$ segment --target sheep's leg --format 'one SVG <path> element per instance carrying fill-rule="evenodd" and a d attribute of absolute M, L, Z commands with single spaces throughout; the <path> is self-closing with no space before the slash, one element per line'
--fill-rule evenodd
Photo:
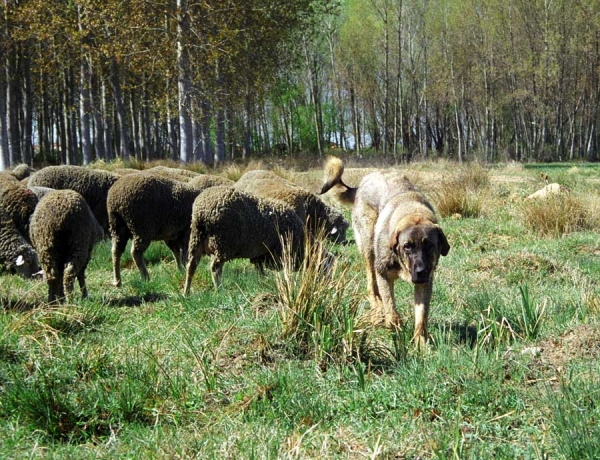
<path fill-rule="evenodd" d="M 122 282 L 121 279 L 121 275 L 120 264 L 121 258 L 126 248 L 128 238 L 117 234 L 112 234 L 112 256 L 113 272 L 114 276 L 113 281 L 113 285 L 120 287 Z"/>
<path fill-rule="evenodd" d="M 82 298 L 84 299 L 88 297 L 88 293 L 86 285 L 85 276 L 85 271 L 83 270 L 77 275 L 77 279 L 82 293 Z"/>
<path fill-rule="evenodd" d="M 193 247 L 189 253 L 189 259 L 187 264 L 186 277 L 184 289 L 184 295 L 187 295 L 190 289 L 192 280 L 194 275 L 197 268 L 198 263 L 203 254 L 203 250 L 202 245 L 199 244 Z"/>
<path fill-rule="evenodd" d="M 264 265 L 262 262 L 258 262 L 255 264 L 255 267 L 261 276 L 265 276 L 266 274 L 264 267 Z"/>
<path fill-rule="evenodd" d="M 214 287 L 219 288 L 222 283 L 222 269 L 225 261 L 221 261 L 216 258 L 213 258 L 210 268 Z"/>
<path fill-rule="evenodd" d="M 64 275 L 63 280 L 64 291 L 68 298 L 71 299 L 73 295 L 74 289 L 75 276 L 74 269 L 72 262 L 68 262 L 64 271 Z"/>
<path fill-rule="evenodd" d="M 48 303 L 52 303 L 60 297 L 60 293 L 62 285 L 62 280 L 48 276 L 47 278 L 48 292 Z"/>
<path fill-rule="evenodd" d="M 64 274 L 64 270 L 61 265 L 61 268 L 57 270 L 51 267 L 47 272 L 47 282 L 49 290 L 48 293 L 48 303 L 59 301 L 64 298 L 64 291 L 63 284 Z"/>
<path fill-rule="evenodd" d="M 150 279 L 148 271 L 144 260 L 143 255 L 148 248 L 151 243 L 138 238 L 134 237 L 132 242 L 131 251 L 131 255 L 139 270 L 142 278 L 144 281 L 148 281 Z"/>
<path fill-rule="evenodd" d="M 181 269 L 183 270 L 190 254 L 188 254 L 191 236 L 191 232 L 188 228 L 183 234 L 182 233 L 178 239 L 180 241 L 181 253 L 182 265 Z"/>
<path fill-rule="evenodd" d="M 182 258 L 182 248 L 179 240 L 165 240 L 165 243 L 169 248 L 172 252 L 176 263 L 179 270 L 184 270 L 185 268 Z"/>

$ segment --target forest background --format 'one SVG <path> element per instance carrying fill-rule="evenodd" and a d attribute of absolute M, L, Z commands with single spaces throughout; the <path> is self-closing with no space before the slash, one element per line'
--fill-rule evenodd
<path fill-rule="evenodd" d="M 171 159 L 183 163 L 201 162 L 209 165 L 267 155 L 285 156 L 322 155 L 330 149 L 351 150 L 357 156 L 380 156 L 400 161 L 439 158 L 485 162 L 598 160 L 600 85 L 600 0 L 251 0 L 210 0 L 197 2 L 156 0 L 107 1 L 103 0 L 1 0 L 0 14 L 0 171 L 21 162 L 32 164 L 88 164 L 94 161 Z"/>

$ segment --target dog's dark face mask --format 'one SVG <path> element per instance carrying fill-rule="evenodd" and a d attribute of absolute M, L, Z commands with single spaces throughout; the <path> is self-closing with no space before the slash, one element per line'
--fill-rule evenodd
<path fill-rule="evenodd" d="M 398 233 L 393 249 L 399 258 L 401 263 L 410 273 L 411 281 L 416 284 L 424 284 L 429 282 L 436 267 L 440 255 L 445 256 L 449 253 L 450 247 L 444 234 L 440 227 L 436 225 L 416 225 Z"/>

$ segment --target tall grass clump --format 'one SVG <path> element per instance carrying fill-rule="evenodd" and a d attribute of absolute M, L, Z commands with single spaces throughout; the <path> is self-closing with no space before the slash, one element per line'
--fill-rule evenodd
<path fill-rule="evenodd" d="M 504 346 L 508 345 L 516 339 L 517 335 L 513 326 L 514 322 L 512 312 L 508 306 L 499 297 L 492 294 L 487 291 L 484 291 L 476 294 L 473 300 L 475 310 L 478 311 L 477 340 L 477 348 L 486 348 L 498 350 Z"/>
<path fill-rule="evenodd" d="M 597 221 L 591 208 L 583 199 L 575 194 L 569 193 L 563 193 L 548 196 L 542 199 L 528 200 L 521 205 L 520 216 L 524 225 L 530 232 L 541 236 L 556 237 L 577 231 L 590 230 L 597 227 Z"/>
<path fill-rule="evenodd" d="M 563 382 L 559 392 L 549 391 L 547 396 L 551 410 L 552 429 L 556 438 L 556 446 L 561 458 L 572 459 L 597 459 L 600 452 L 600 425 L 598 421 L 600 417 L 600 404 L 597 405 L 599 388 L 597 379 L 586 377 L 580 377 L 569 383 Z"/>
<path fill-rule="evenodd" d="M 222 169 L 221 174 L 225 177 L 231 180 L 236 181 L 244 174 L 245 170 L 241 165 L 237 164 L 228 164 Z"/>
<path fill-rule="evenodd" d="M 535 303 L 530 294 L 528 286 L 526 284 L 519 287 L 521 295 L 521 314 L 518 321 L 522 334 L 529 339 L 536 339 L 538 336 L 545 318 L 545 313 L 547 302 Z"/>
<path fill-rule="evenodd" d="M 471 165 L 471 166 L 459 169 L 458 172 L 443 179 L 432 194 L 432 198 L 436 206 L 438 213 L 443 217 L 458 215 L 462 217 L 477 217 L 481 216 L 484 209 L 484 204 L 489 183 L 489 178 L 487 170 L 477 165 Z"/>
<path fill-rule="evenodd" d="M 283 270 L 276 275 L 276 286 L 278 301 L 277 311 L 282 330 L 282 338 L 297 353 L 303 357 L 316 359 L 321 366 L 335 363 L 340 364 L 360 358 L 362 348 L 366 341 L 370 323 L 363 313 L 363 305 L 356 277 L 350 273 L 349 267 L 332 261 L 320 243 L 308 239 L 305 243 L 305 253 L 300 269 L 294 272 L 294 258 L 289 244 L 285 245 L 283 258 Z"/>

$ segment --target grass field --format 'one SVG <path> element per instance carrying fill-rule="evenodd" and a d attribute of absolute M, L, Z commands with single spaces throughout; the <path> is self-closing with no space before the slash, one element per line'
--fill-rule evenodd
<path fill-rule="evenodd" d="M 206 258 L 200 263 L 189 297 L 180 295 L 184 280 L 164 243 L 153 243 L 146 255 L 152 280 L 143 283 L 127 251 L 124 261 L 122 289 L 111 286 L 110 242 L 97 244 L 87 272 L 89 299 L 62 306 L 47 306 L 45 283 L 3 274 L 0 286 L 0 457 L 91 458 L 371 458 L 396 459 L 461 458 L 588 459 L 600 457 L 600 167 L 596 165 L 551 165 L 460 168 L 450 163 L 412 164 L 406 173 L 429 196 L 443 217 L 441 223 L 452 248 L 437 268 L 430 320 L 430 343 L 424 355 L 411 347 L 412 285 L 396 282 L 397 305 L 408 326 L 400 334 L 371 327 L 363 317 L 368 313 L 363 268 L 354 243 L 330 248 L 338 256 L 333 278 L 323 279 L 310 267 L 298 273 L 270 272 L 262 278 L 246 260 L 225 264 L 222 289 L 213 290 Z M 524 198 L 544 186 L 540 173 L 569 188 L 568 194 L 535 202 Z M 288 175 L 313 190 L 318 190 L 322 173 L 317 170 Z M 347 182 L 356 183 L 366 169 L 347 169 Z"/>

